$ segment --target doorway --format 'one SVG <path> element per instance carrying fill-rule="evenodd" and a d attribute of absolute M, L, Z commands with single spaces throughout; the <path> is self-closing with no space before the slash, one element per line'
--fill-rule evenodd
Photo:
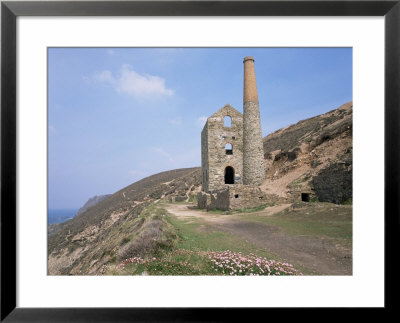
<path fill-rule="evenodd" d="M 301 200 L 304 202 L 310 202 L 310 194 L 308 193 L 301 193 Z"/>
<path fill-rule="evenodd" d="M 233 167 L 229 166 L 228 165 L 225 169 L 225 184 L 234 184 L 234 171 Z"/>

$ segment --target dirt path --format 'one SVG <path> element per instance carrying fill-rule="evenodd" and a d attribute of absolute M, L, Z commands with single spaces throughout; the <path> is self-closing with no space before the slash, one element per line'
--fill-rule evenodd
<path fill-rule="evenodd" d="M 213 227 L 219 230 L 231 233 L 240 237 L 252 243 L 257 247 L 276 254 L 284 261 L 307 268 L 311 273 L 326 275 L 352 275 L 352 260 L 351 251 L 346 250 L 336 247 L 331 239 L 307 236 L 295 236 L 286 234 L 276 226 L 262 223 L 237 219 L 237 215 L 230 215 L 214 214 L 198 210 L 188 205 L 180 204 L 166 204 L 161 205 L 170 213 L 180 218 L 201 218 L 205 221 L 207 226 Z M 263 215 L 274 215 L 290 205 L 281 205 L 272 207 L 262 211 Z"/>

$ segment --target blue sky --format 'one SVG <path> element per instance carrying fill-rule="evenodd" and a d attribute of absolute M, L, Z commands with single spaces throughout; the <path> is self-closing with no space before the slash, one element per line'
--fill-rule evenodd
<path fill-rule="evenodd" d="M 185 167 L 200 166 L 200 135 L 205 119 L 227 103 L 242 113 L 243 85 L 243 57 L 254 56 L 263 136 L 300 120 L 327 112 L 352 99 L 352 48 L 49 48 L 48 53 L 48 158 L 49 208 L 78 208 L 94 195 L 113 193 L 142 178 L 161 171 Z"/>

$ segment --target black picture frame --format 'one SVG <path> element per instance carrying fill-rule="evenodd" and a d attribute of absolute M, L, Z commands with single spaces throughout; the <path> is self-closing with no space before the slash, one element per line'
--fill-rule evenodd
<path fill-rule="evenodd" d="M 385 310 L 396 309 L 395 292 L 399 282 L 394 259 L 398 257 L 399 217 L 400 196 L 399 191 L 399 181 L 400 149 L 399 145 L 400 101 L 400 0 L 360 1 L 283 1 L 264 0 L 260 1 L 77 1 L 70 2 L 46 1 L 2 1 L 1 6 L 1 286 L 1 322 L 84 322 L 88 321 L 105 322 L 151 322 L 222 321 L 238 321 L 240 316 L 238 312 L 248 311 L 254 319 L 259 315 L 264 315 L 263 309 L 193 308 L 87 308 L 17 308 L 16 273 L 16 191 L 17 187 L 16 168 L 17 159 L 16 152 L 16 40 L 16 20 L 18 16 L 384 16 L 385 20 L 385 190 Z"/>

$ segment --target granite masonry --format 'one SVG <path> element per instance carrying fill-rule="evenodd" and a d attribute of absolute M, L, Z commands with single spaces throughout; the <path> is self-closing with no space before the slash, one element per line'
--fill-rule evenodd
<path fill-rule="evenodd" d="M 254 61 L 253 57 L 244 57 L 244 90 L 243 105 L 244 115 L 229 105 L 226 105 L 209 117 L 201 133 L 202 179 L 202 190 L 198 195 L 198 208 L 230 210 L 256 207 L 266 203 L 266 196 L 258 187 L 265 179 L 265 167 L 258 98 L 255 75 Z"/>
<path fill-rule="evenodd" d="M 244 60 L 244 87 L 243 110 L 244 110 L 243 121 L 243 184 L 248 185 L 258 185 L 262 184 L 265 178 L 265 167 L 263 146 L 261 129 L 259 105 L 256 84 L 254 61 L 253 57 L 246 57 Z"/>

